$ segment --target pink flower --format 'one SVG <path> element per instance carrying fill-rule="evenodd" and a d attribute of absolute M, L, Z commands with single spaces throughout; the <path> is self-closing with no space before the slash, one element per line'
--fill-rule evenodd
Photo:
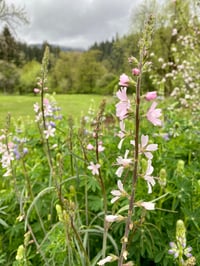
<path fill-rule="evenodd" d="M 126 118 L 128 111 L 129 108 L 130 110 L 130 101 L 127 96 L 126 92 L 127 88 L 121 88 L 121 90 L 117 91 L 116 95 L 120 101 L 120 102 L 116 104 L 116 116 L 120 118 L 120 120 L 124 120 L 122 119 Z"/>
<path fill-rule="evenodd" d="M 86 150 L 93 150 L 94 148 L 94 146 L 93 145 L 89 143 L 86 148 L 88 149 Z"/>
<path fill-rule="evenodd" d="M 100 144 L 98 146 L 98 152 L 100 152 L 104 151 L 105 147 Z"/>
<path fill-rule="evenodd" d="M 121 157 L 123 156 L 119 156 L 117 159 L 117 164 L 120 165 L 120 166 L 115 173 L 118 177 L 121 177 L 122 174 L 124 169 L 125 168 L 129 167 L 132 162 L 132 158 L 127 158 L 129 151 L 130 150 L 126 150 L 124 158 Z"/>
<path fill-rule="evenodd" d="M 122 180 L 118 180 L 117 184 L 119 189 L 120 190 L 112 190 L 111 193 L 114 197 L 111 201 L 111 203 L 113 203 L 117 201 L 120 197 L 127 195 L 126 191 L 124 190 L 123 185 L 121 181 Z"/>
<path fill-rule="evenodd" d="M 123 87 L 127 87 L 129 83 L 129 77 L 125 74 L 123 73 L 120 77 L 119 85 Z"/>
<path fill-rule="evenodd" d="M 118 145 L 118 149 L 121 149 L 122 145 L 123 142 L 126 135 L 125 133 L 126 133 L 125 129 L 125 125 L 123 120 L 121 120 L 120 123 L 120 130 L 117 135 L 117 136 L 121 139 Z"/>
<path fill-rule="evenodd" d="M 148 120 L 154 125 L 157 126 L 161 126 L 162 124 L 161 120 L 158 118 L 162 115 L 161 110 L 162 109 L 156 109 L 157 103 L 155 102 L 153 102 L 150 108 L 147 113 L 147 115 L 146 115 Z"/>
<path fill-rule="evenodd" d="M 134 76 L 138 76 L 140 74 L 140 70 L 138 68 L 134 68 L 133 70 L 132 68 L 132 73 Z"/>
<path fill-rule="evenodd" d="M 153 100 L 157 98 L 157 92 L 155 91 L 151 91 L 153 92 L 149 92 L 145 95 L 145 99 L 148 101 L 149 101 Z"/>
<path fill-rule="evenodd" d="M 149 195 L 151 192 L 152 194 L 152 188 L 155 184 L 155 181 L 153 176 L 150 175 L 152 174 L 154 169 L 152 165 L 151 164 L 151 160 L 148 160 L 148 163 L 146 172 L 144 178 L 147 182 L 148 190 Z"/>
<path fill-rule="evenodd" d="M 40 89 L 36 88 L 34 88 L 34 93 L 37 93 L 35 94 L 40 93 Z"/>
<path fill-rule="evenodd" d="M 141 138 L 141 144 L 139 148 L 139 152 L 144 154 L 146 157 L 146 158 L 151 160 L 153 157 L 152 153 L 150 152 L 155 151 L 158 149 L 158 144 L 148 144 L 149 136 L 147 135 L 142 135 Z M 135 145 L 135 141 L 133 140 L 132 140 L 129 142 L 133 145 Z"/>
<path fill-rule="evenodd" d="M 90 166 L 86 167 L 90 170 L 91 170 L 93 175 L 96 175 L 94 174 L 99 175 L 99 170 L 98 169 L 100 168 L 100 164 L 95 164 L 92 162 L 90 162 Z"/>

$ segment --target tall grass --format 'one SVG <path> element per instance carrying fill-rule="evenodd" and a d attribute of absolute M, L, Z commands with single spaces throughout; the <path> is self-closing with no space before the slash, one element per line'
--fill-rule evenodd
<path fill-rule="evenodd" d="M 34 116 L 33 105 L 39 98 L 39 96 L 30 96 L 6 95 L 0 95 L 0 126 L 2 126 L 8 113 L 10 113 L 12 118 L 16 119 L 20 117 L 33 120 Z M 77 95 L 54 95 L 55 98 L 62 110 L 62 114 L 67 117 L 72 115 L 75 117 L 79 118 L 82 114 L 86 114 L 91 104 L 95 110 L 97 108 L 104 97 L 105 96 L 87 94 L 89 95 L 75 94 Z M 107 101 L 111 101 L 112 97 L 106 96 Z"/>

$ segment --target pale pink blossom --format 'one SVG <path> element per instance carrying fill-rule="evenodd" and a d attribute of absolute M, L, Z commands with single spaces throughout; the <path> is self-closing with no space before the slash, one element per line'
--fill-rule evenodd
<path fill-rule="evenodd" d="M 162 124 L 161 120 L 158 118 L 162 115 L 161 110 L 162 109 L 156 109 L 157 103 L 155 102 L 153 102 L 150 108 L 147 113 L 147 115 L 146 115 L 148 120 L 155 126 L 161 126 Z"/>
<path fill-rule="evenodd" d="M 158 149 L 158 144 L 148 144 L 149 138 L 149 136 L 147 135 L 142 135 L 141 137 L 141 141 L 140 152 L 144 153 L 147 158 L 148 159 L 152 159 L 153 157 L 152 153 L 150 152 L 155 151 Z"/>
<path fill-rule="evenodd" d="M 40 89 L 36 88 L 34 88 L 34 93 L 38 94 L 39 92 L 40 94 Z"/>
<path fill-rule="evenodd" d="M 120 78 L 119 85 L 123 87 L 127 87 L 130 81 L 128 76 L 127 75 L 123 73 L 124 74 L 120 75 Z"/>
<path fill-rule="evenodd" d="M 126 150 L 124 157 L 124 158 L 121 156 L 120 155 L 117 159 L 117 165 L 121 165 L 120 166 L 115 173 L 118 177 L 121 177 L 122 174 L 124 169 L 125 168 L 129 167 L 132 162 L 132 158 L 127 158 L 129 151 L 130 150 Z"/>
<path fill-rule="evenodd" d="M 139 152 L 141 153 L 145 153 L 143 154 L 147 157 L 146 158 L 151 160 L 153 157 L 152 153 L 150 152 L 155 151 L 158 149 L 158 144 L 148 144 L 149 138 L 149 136 L 147 135 L 143 135 L 142 133 L 141 140 L 141 144 L 139 146 Z M 133 145 L 135 145 L 135 142 L 136 141 L 132 140 L 129 142 Z"/>
<path fill-rule="evenodd" d="M 152 188 L 155 184 L 155 181 L 153 176 L 150 175 L 152 174 L 154 169 L 152 165 L 150 164 L 152 163 L 151 160 L 148 160 L 148 163 L 146 172 L 144 176 L 144 180 L 147 181 L 148 191 L 149 194 L 152 193 Z"/>
<path fill-rule="evenodd" d="M 134 68 L 132 69 L 132 73 L 134 76 L 138 76 L 140 74 L 140 70 L 138 68 Z"/>
<path fill-rule="evenodd" d="M 125 128 L 125 124 L 123 120 L 121 120 L 119 124 L 120 124 L 120 130 L 118 134 L 116 135 L 121 139 L 118 145 L 118 149 L 121 149 L 122 145 L 123 142 L 126 135 L 125 132 L 126 134 Z"/>
<path fill-rule="evenodd" d="M 98 146 L 98 152 L 100 152 L 104 151 L 105 147 L 100 144 Z"/>
<path fill-rule="evenodd" d="M 127 88 L 125 87 L 126 88 L 121 88 L 121 90 L 118 90 L 116 94 L 116 95 L 120 101 L 120 102 L 116 104 L 116 116 L 120 118 L 120 120 L 122 120 L 126 118 L 127 117 L 128 109 L 130 109 L 130 101 L 127 96 L 126 92 Z"/>
<path fill-rule="evenodd" d="M 156 91 L 152 91 L 147 93 L 146 92 L 145 98 L 148 102 L 149 101 L 153 100 L 157 98 L 157 92 Z"/>
<path fill-rule="evenodd" d="M 111 203 L 113 203 L 117 201 L 120 197 L 127 195 L 126 191 L 124 190 L 123 185 L 121 181 L 122 180 L 118 180 L 117 185 L 119 190 L 112 190 L 111 193 L 114 197 L 113 199 L 112 197 Z"/>
<path fill-rule="evenodd" d="M 86 148 L 88 149 L 86 150 L 93 150 L 94 148 L 94 146 L 90 143 L 89 143 Z"/>
<path fill-rule="evenodd" d="M 56 129 L 55 128 L 50 126 L 49 124 L 46 130 L 44 130 L 44 132 L 45 138 L 48 139 L 50 137 L 54 137 Z"/>
<path fill-rule="evenodd" d="M 92 162 L 90 162 L 90 164 L 87 168 L 92 171 L 92 174 L 94 175 L 96 175 L 94 174 L 99 175 L 99 170 L 98 169 L 100 168 L 100 164 L 95 164 Z"/>
<path fill-rule="evenodd" d="M 140 203 L 140 206 L 144 207 L 146 210 L 155 210 L 155 203 L 151 202 L 144 202 Z"/>
<path fill-rule="evenodd" d="M 116 222 L 119 221 L 117 222 L 124 220 L 124 217 L 120 215 L 106 215 L 105 220 L 108 222 L 113 223 L 111 222 Z"/>

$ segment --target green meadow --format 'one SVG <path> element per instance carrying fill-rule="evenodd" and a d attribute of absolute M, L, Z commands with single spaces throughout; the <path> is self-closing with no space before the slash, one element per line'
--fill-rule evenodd
<path fill-rule="evenodd" d="M 104 96 L 88 94 L 76 94 L 72 95 L 54 95 L 54 97 L 57 102 L 59 107 L 61 107 L 61 112 L 64 117 L 72 116 L 77 118 L 83 116 L 81 115 L 86 115 L 90 107 L 97 109 L 100 103 L 105 97 L 107 101 L 112 101 L 112 97 L 108 96 L 104 97 Z M 11 96 L 5 95 L 0 95 L 0 125 L 2 126 L 5 120 L 8 113 L 10 113 L 12 119 L 16 119 L 20 117 L 24 119 L 34 119 L 34 113 L 33 106 L 36 102 L 40 103 L 40 96 L 33 96 L 29 95 L 24 96 L 12 95 Z"/>

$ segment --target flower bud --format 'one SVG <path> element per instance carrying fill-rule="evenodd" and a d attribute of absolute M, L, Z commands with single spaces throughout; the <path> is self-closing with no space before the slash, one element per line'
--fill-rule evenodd
<path fill-rule="evenodd" d="M 185 163 L 183 160 L 178 160 L 176 171 L 178 175 L 182 175 L 184 171 L 184 167 Z"/>
<path fill-rule="evenodd" d="M 159 185 L 160 183 L 161 187 L 165 187 L 166 186 L 167 178 L 166 179 L 167 175 L 166 171 L 163 167 L 160 171 L 159 176 Z"/>
<path fill-rule="evenodd" d="M 138 68 L 134 68 L 132 69 L 132 73 L 134 76 L 138 76 L 140 74 L 140 70 Z"/>
<path fill-rule="evenodd" d="M 19 261 L 23 259 L 25 250 L 24 251 L 24 246 L 22 245 L 20 245 L 17 250 L 16 260 Z"/>
<path fill-rule="evenodd" d="M 184 249 L 186 246 L 186 231 L 184 223 L 182 220 L 178 220 L 176 224 L 176 235 L 177 243 L 179 243 Z"/>

